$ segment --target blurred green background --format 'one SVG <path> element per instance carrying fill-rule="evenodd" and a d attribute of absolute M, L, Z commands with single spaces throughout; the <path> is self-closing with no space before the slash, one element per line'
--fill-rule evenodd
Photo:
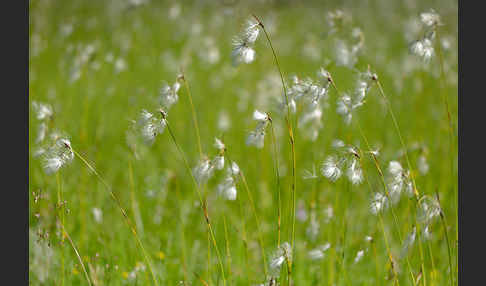
<path fill-rule="evenodd" d="M 255 62 L 233 66 L 231 62 L 231 43 L 252 13 L 261 19 L 269 33 L 287 83 L 291 84 L 290 75 L 315 78 L 320 66 L 330 71 L 340 91 L 353 91 L 358 71 L 366 71 L 369 66 L 377 75 L 392 106 L 405 141 L 411 149 L 409 153 L 420 195 L 434 196 L 438 190 L 452 250 L 453 276 L 457 278 L 457 114 L 458 59 L 457 1 L 117 1 L 29 1 L 29 100 L 50 104 L 54 112 L 47 131 L 58 130 L 68 135 L 74 149 L 92 163 L 114 190 L 133 221 L 153 264 L 159 285 L 223 285 L 216 254 L 208 238 L 206 226 L 192 182 L 167 132 L 158 135 L 152 147 L 127 139 L 127 131 L 142 109 L 157 112 L 159 91 L 164 81 L 173 84 L 182 70 L 189 83 L 199 125 L 203 152 L 212 158 L 217 152 L 213 145 L 214 137 L 223 138 L 228 156 L 238 164 L 245 175 L 256 206 L 262 232 L 267 262 L 277 247 L 276 217 L 277 199 L 272 140 L 268 135 L 263 149 L 245 145 L 245 138 L 255 125 L 251 115 L 255 109 L 271 112 L 275 126 L 279 152 L 282 193 L 282 241 L 289 241 L 291 222 L 289 214 L 291 174 L 290 147 L 283 114 L 275 108 L 275 99 L 282 95 L 282 85 L 269 47 L 262 33 L 255 44 Z M 367 158 L 362 165 L 370 182 L 354 186 L 343 177 L 334 183 L 319 174 L 320 165 L 327 156 L 334 153 L 330 143 L 337 138 L 366 150 L 356 124 L 346 125 L 336 110 L 337 93 L 331 89 L 317 140 L 305 139 L 305 130 L 295 129 L 297 173 L 297 214 L 293 272 L 294 285 L 393 285 L 384 237 L 378 217 L 369 211 L 372 192 L 384 190 L 373 161 Z M 63 239 L 55 217 L 58 210 L 64 213 L 64 225 L 79 251 L 93 283 L 97 285 L 152 285 L 149 269 L 119 211 L 99 180 L 76 158 L 56 175 L 45 175 L 40 157 L 34 156 L 39 122 L 32 108 L 29 115 L 29 280 L 32 285 L 86 285 L 82 269 L 69 243 Z M 217 194 L 216 187 L 225 175 L 218 170 L 203 189 L 219 249 L 223 258 L 227 285 L 255 285 L 266 282 L 255 221 L 247 193 L 239 182 L 237 201 L 227 201 Z M 376 87 L 372 87 L 364 105 L 355 115 L 372 146 L 380 148 L 379 160 L 385 173 L 389 161 L 398 160 L 406 167 L 405 161 L 398 155 L 401 145 L 389 113 Z M 449 283 L 448 249 L 442 222 L 438 219 L 430 225 L 431 238 L 414 243 L 408 253 L 413 274 L 419 276 L 422 251 L 424 270 L 418 284 L 443 285 Z M 197 165 L 199 157 L 187 92 L 181 87 L 178 103 L 169 110 L 168 121 L 191 166 Z M 439 28 L 445 78 L 441 78 L 437 50 L 428 64 L 410 53 L 410 44 L 421 36 L 420 14 L 432 8 L 440 15 L 442 24 Z M 403 248 L 389 208 L 383 212 L 386 239 L 395 260 L 400 284 L 412 285 L 406 260 L 399 255 Z M 404 197 L 394 206 L 403 238 L 413 229 L 416 212 L 412 198 Z M 361 29 L 365 44 L 351 63 L 345 63 L 338 42 L 353 43 L 353 28 Z M 340 10 L 346 15 L 343 27 L 333 33 L 328 14 Z M 310 260 L 308 251 L 328 242 L 330 246 L 322 260 Z M 452 147 L 443 97 L 448 101 L 453 128 Z M 306 233 L 313 220 L 320 225 L 316 238 L 311 240 Z M 427 158 L 428 172 L 417 171 L 420 156 Z M 61 209 L 56 205 L 59 185 L 66 203 Z M 303 179 L 304 172 L 316 168 L 316 179 Z M 362 259 L 355 262 L 359 250 L 365 250 Z M 93 208 L 101 210 L 102 218 L 95 217 Z M 230 127 L 224 127 L 225 117 Z"/>

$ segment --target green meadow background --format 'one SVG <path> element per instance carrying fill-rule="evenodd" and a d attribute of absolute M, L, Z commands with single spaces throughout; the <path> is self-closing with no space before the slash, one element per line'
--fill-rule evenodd
<path fill-rule="evenodd" d="M 55 112 L 48 124 L 50 130 L 59 130 L 70 137 L 72 147 L 91 163 L 116 193 L 132 221 L 150 259 L 158 285 L 224 285 L 216 252 L 208 236 L 207 228 L 192 181 L 167 131 L 158 135 L 152 147 L 126 136 L 132 120 L 136 120 L 141 110 L 157 112 L 159 91 L 164 81 L 173 84 L 182 70 L 190 86 L 200 131 L 203 152 L 211 157 L 217 154 L 213 138 L 222 138 L 227 148 L 226 164 L 231 160 L 237 163 L 245 175 L 260 224 L 267 264 L 277 248 L 277 227 L 278 201 L 272 140 L 268 132 L 262 150 L 245 144 L 246 135 L 256 126 L 251 114 L 256 109 L 271 113 L 278 143 L 282 208 L 281 242 L 290 241 L 292 228 L 290 186 L 292 181 L 290 147 L 283 114 L 272 103 L 282 94 L 282 85 L 268 44 L 262 32 L 255 44 L 256 57 L 253 63 L 233 66 L 231 60 L 232 38 L 240 33 L 246 20 L 254 13 L 261 19 L 269 33 L 287 83 L 291 84 L 291 75 L 315 78 L 320 66 L 330 71 L 340 91 L 353 91 L 359 71 L 366 71 L 368 66 L 376 73 L 391 104 L 409 153 L 419 194 L 434 197 L 438 191 L 445 220 L 436 218 L 430 226 L 430 239 L 416 239 L 408 252 L 411 269 L 419 285 L 451 285 L 446 231 L 451 250 L 453 284 L 457 284 L 457 203 L 458 21 L 458 1 L 144 1 L 140 6 L 124 1 L 51 1 L 31 0 L 29 4 L 29 100 L 50 104 Z M 379 161 L 386 176 L 388 163 L 396 159 L 406 168 L 406 161 L 399 155 L 401 144 L 390 115 L 377 87 L 373 85 L 364 105 L 357 110 L 349 126 L 336 111 L 337 93 L 331 88 L 328 108 L 323 110 L 322 127 L 315 141 L 306 140 L 305 130 L 295 128 L 297 189 L 296 194 L 297 214 L 292 274 L 293 285 L 394 285 L 386 242 L 390 249 L 400 285 L 413 285 L 406 259 L 400 255 L 403 247 L 390 208 L 383 211 L 383 230 L 378 217 L 370 212 L 372 193 L 383 190 L 381 179 L 370 156 L 362 161 L 369 184 L 352 185 L 344 176 L 334 183 L 322 176 L 319 170 L 324 159 L 335 152 L 330 143 L 338 138 L 367 151 L 355 121 L 359 122 L 371 145 L 380 149 Z M 38 121 L 31 107 L 29 117 L 29 278 L 31 285 L 88 285 L 83 270 L 71 245 L 62 235 L 57 213 L 63 213 L 64 227 L 77 248 L 93 285 L 153 285 L 148 265 L 114 201 L 95 175 L 77 158 L 55 174 L 47 175 L 42 168 L 42 160 L 35 156 Z M 248 193 L 239 181 L 236 201 L 229 201 L 217 194 L 216 186 L 224 177 L 224 171 L 217 171 L 202 189 L 224 267 L 227 285 L 258 285 L 266 281 L 256 222 Z M 438 50 L 427 64 L 411 54 L 408 46 L 421 32 L 413 29 L 413 23 L 432 8 L 440 15 L 443 25 L 439 27 L 445 76 L 441 79 Z M 168 121 L 191 166 L 195 166 L 200 159 L 187 91 L 181 86 L 178 102 L 169 110 Z M 364 45 L 354 65 L 342 66 L 335 40 L 348 37 L 353 27 L 359 27 L 364 34 Z M 394 207 L 403 240 L 413 229 L 417 212 L 413 198 L 404 195 Z M 331 34 L 327 14 L 340 9 L 349 16 L 342 33 Z M 311 260 L 307 252 L 327 242 L 331 245 L 321 260 Z M 312 217 L 321 226 L 314 241 L 306 234 Z M 425 156 L 429 169 L 425 174 L 418 171 L 419 156 Z M 450 137 L 444 98 L 448 101 L 453 131 Z M 314 168 L 318 178 L 306 179 L 302 175 Z M 282 270 L 280 285 L 287 285 L 287 274 Z M 102 211 L 102 218 L 97 220 L 93 212 L 94 207 Z M 230 123 L 227 129 L 221 126 L 223 115 Z M 355 262 L 359 250 L 365 251 L 363 257 Z M 65 204 L 57 206 L 59 192 Z"/>

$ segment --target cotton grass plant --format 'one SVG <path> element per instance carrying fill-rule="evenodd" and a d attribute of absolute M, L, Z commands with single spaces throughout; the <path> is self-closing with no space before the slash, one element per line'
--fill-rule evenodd
<path fill-rule="evenodd" d="M 288 4 L 292 9 L 265 2 L 224 5 L 131 1 L 127 3 L 33 3 L 31 8 L 30 59 L 29 177 L 30 211 L 29 276 L 33 284 L 77 285 L 195 285 L 453 285 L 457 283 L 457 178 L 455 136 L 457 103 L 454 99 L 457 64 L 454 51 L 457 35 L 454 27 L 456 4 L 412 2 L 410 6 L 380 1 L 371 6 L 330 3 L 323 11 L 320 3 Z M 447 120 L 439 116 L 446 110 Z"/>

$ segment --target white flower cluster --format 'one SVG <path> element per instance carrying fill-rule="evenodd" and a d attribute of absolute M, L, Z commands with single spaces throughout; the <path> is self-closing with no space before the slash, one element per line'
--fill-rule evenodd
<path fill-rule="evenodd" d="M 176 82 L 171 86 L 164 82 L 159 92 L 159 101 L 160 107 L 159 111 L 160 115 L 160 118 L 154 114 L 144 109 L 141 112 L 137 121 L 132 121 L 133 125 L 134 133 L 140 135 L 144 143 L 151 146 L 154 142 L 157 135 L 163 133 L 167 124 L 167 113 L 171 106 L 178 102 L 178 92 L 180 88 L 179 78 L 182 76 L 178 76 Z"/>
<path fill-rule="evenodd" d="M 65 138 L 60 138 L 55 141 L 55 143 L 46 150 L 43 154 L 43 166 L 44 170 L 47 174 L 51 174 L 56 172 L 65 165 L 72 161 L 74 157 L 74 154 L 71 148 L 71 144 L 69 140 Z"/>
<path fill-rule="evenodd" d="M 224 167 L 225 158 L 224 157 L 225 146 L 223 142 L 216 138 L 215 141 L 215 146 L 219 152 L 212 160 L 206 157 L 201 160 L 193 169 L 193 173 L 196 180 L 198 184 L 202 184 L 208 181 L 213 175 L 215 170 L 222 170 Z"/>
<path fill-rule="evenodd" d="M 36 143 L 40 143 L 45 139 L 48 129 L 48 122 L 51 117 L 52 117 L 53 113 L 52 107 L 48 104 L 40 103 L 42 102 L 32 101 L 32 106 L 36 115 L 36 118 L 41 121 L 40 122 L 38 126 L 37 133 Z"/>
<path fill-rule="evenodd" d="M 298 120 L 298 127 L 304 131 L 303 135 L 312 141 L 314 141 L 318 138 L 319 131 L 322 127 L 321 117 L 323 113 L 322 109 L 327 106 L 327 101 L 330 82 L 330 74 L 325 70 L 322 67 L 318 73 L 319 81 L 314 81 L 309 78 L 301 79 L 296 76 L 294 76 L 292 80 L 293 84 L 289 89 L 288 93 L 289 99 L 289 106 L 292 112 L 295 112 L 298 104 L 303 106 L 302 112 Z"/>
<path fill-rule="evenodd" d="M 404 189 L 408 195 L 411 196 L 413 195 L 413 187 L 412 180 L 410 176 L 410 172 L 402 167 L 398 161 L 389 161 L 388 171 L 390 176 L 388 185 L 389 191 L 390 196 L 393 203 L 395 203 L 399 201 L 401 194 Z"/>
<path fill-rule="evenodd" d="M 437 199 L 427 196 L 425 196 L 420 199 L 420 202 L 418 210 L 418 220 L 426 225 L 429 225 L 436 217 L 440 216 L 441 212 L 441 208 L 439 203 Z"/>
<path fill-rule="evenodd" d="M 255 58 L 255 51 L 252 47 L 258 37 L 259 33 L 259 23 L 252 18 L 248 19 L 244 30 L 242 34 L 234 38 L 232 43 L 233 47 L 232 53 L 231 55 L 233 63 L 235 66 L 243 62 L 247 64 L 252 62 Z"/>
<path fill-rule="evenodd" d="M 331 246 L 331 245 L 328 241 L 326 244 L 317 246 L 317 247 L 313 249 L 308 252 L 308 255 L 311 260 L 319 260 L 325 257 L 325 253 Z"/>
<path fill-rule="evenodd" d="M 270 260 L 270 269 L 273 276 L 277 277 L 279 276 L 281 267 L 285 261 L 290 262 L 292 258 L 292 251 L 289 243 L 284 241 L 272 256 Z"/>
<path fill-rule="evenodd" d="M 271 120 L 268 114 L 255 110 L 253 114 L 253 119 L 258 122 L 258 123 L 255 129 L 249 133 L 246 139 L 246 144 L 250 146 L 251 145 L 255 146 L 255 147 L 260 149 L 264 147 L 265 130 Z"/>
<path fill-rule="evenodd" d="M 66 135 L 54 130 L 48 133 L 48 120 L 52 118 L 53 114 L 52 107 L 48 104 L 33 101 L 32 104 L 37 119 L 41 121 L 39 125 L 37 138 L 36 139 L 36 143 L 40 145 L 36 149 L 33 154 L 34 157 L 41 157 L 42 162 L 42 166 L 46 174 L 52 174 L 57 172 L 64 166 L 72 161 L 74 157 L 74 153 L 71 147 L 71 143 Z"/>
<path fill-rule="evenodd" d="M 217 189 L 219 194 L 228 200 L 236 200 L 237 196 L 236 181 L 240 171 L 239 166 L 234 162 L 232 162 L 231 166 L 227 166 L 226 173 L 225 177 L 221 183 L 217 185 Z"/>
<path fill-rule="evenodd" d="M 322 164 L 321 169 L 321 174 L 333 182 L 340 178 L 343 172 L 343 169 L 347 169 L 346 171 L 346 175 L 350 181 L 354 184 L 360 184 L 363 179 L 363 174 L 360 163 L 360 156 L 356 147 L 349 145 L 345 145 L 344 141 L 338 140 L 333 141 L 333 147 L 337 150 L 337 155 L 332 155 L 328 156 Z"/>
<path fill-rule="evenodd" d="M 430 12 L 425 12 L 420 14 L 420 18 L 426 29 L 423 37 L 413 42 L 410 46 L 410 51 L 411 53 L 420 57 L 426 62 L 430 61 L 434 53 L 434 49 L 432 41 L 434 40 L 435 35 L 435 31 L 441 23 L 439 15 L 431 8 Z"/>
<path fill-rule="evenodd" d="M 164 117 L 160 118 L 151 113 L 146 110 L 142 110 L 139 118 L 136 123 L 138 128 L 139 133 L 146 144 L 150 145 L 154 142 L 157 135 L 163 133 L 166 126 L 166 121 Z"/>
<path fill-rule="evenodd" d="M 344 93 L 341 96 L 337 101 L 337 113 L 342 115 L 346 124 L 350 124 L 351 122 L 354 110 L 361 106 L 365 103 L 365 98 L 372 84 L 377 78 L 377 74 L 371 73 L 368 69 L 368 71 L 360 73 L 358 79 L 356 87 L 352 94 Z"/>
<path fill-rule="evenodd" d="M 180 88 L 180 84 L 177 80 L 171 87 L 168 83 L 164 83 L 159 92 L 160 94 L 160 101 L 161 105 L 164 109 L 167 112 L 173 104 L 177 103 L 178 99 L 178 91 Z"/>
<path fill-rule="evenodd" d="M 376 192 L 373 197 L 370 205 L 370 209 L 372 213 L 376 215 L 377 214 L 388 207 L 388 200 L 385 194 L 384 194 L 380 192 Z"/>

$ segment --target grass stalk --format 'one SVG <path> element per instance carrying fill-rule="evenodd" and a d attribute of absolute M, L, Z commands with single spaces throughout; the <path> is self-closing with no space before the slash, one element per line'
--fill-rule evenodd
<path fill-rule="evenodd" d="M 78 260 L 83 270 L 83 272 L 87 281 L 90 286 L 92 285 L 92 283 L 90 279 L 85 266 L 82 260 L 78 250 L 76 246 L 65 228 L 63 223 L 60 220 L 61 228 L 62 226 L 63 239 L 65 236 L 68 240 L 75 253 Z"/>
<path fill-rule="evenodd" d="M 62 186 L 61 181 L 60 174 L 58 171 L 56 174 L 57 194 L 57 208 L 59 208 L 60 220 L 60 221 L 63 226 L 64 222 L 64 213 L 62 199 Z M 64 285 L 65 275 L 65 262 L 63 246 L 64 240 L 64 236 L 61 236 L 61 285 Z"/>
<path fill-rule="evenodd" d="M 393 123 L 397 133 L 404 152 L 408 167 L 410 171 L 410 177 L 413 185 L 415 198 L 415 204 L 418 209 L 419 193 L 417 187 L 416 188 L 415 176 L 409 157 L 407 148 L 402 136 L 398 123 L 395 116 L 390 102 L 386 96 L 384 92 L 381 84 L 379 80 L 375 80 L 379 89 L 381 95 L 384 99 L 387 105 L 387 107 L 391 115 Z M 415 223 L 417 230 L 418 241 L 419 247 L 419 251 L 421 262 L 421 268 L 423 275 L 423 285 L 426 285 L 426 273 L 425 269 L 424 256 L 422 248 L 421 239 L 421 231 L 420 226 L 417 222 L 415 217 Z"/>
<path fill-rule="evenodd" d="M 290 107 L 288 99 L 287 91 L 284 79 L 277 56 L 274 48 L 270 39 L 269 35 L 266 30 L 263 23 L 259 19 L 259 18 L 254 15 L 253 16 L 257 21 L 259 25 L 262 29 L 265 35 L 270 47 L 272 51 L 273 57 L 281 79 L 285 99 L 285 103 L 287 107 L 287 113 L 285 119 L 289 135 L 290 143 L 291 147 L 292 169 L 292 177 L 293 179 L 291 187 L 292 199 L 292 224 L 291 245 L 291 249 L 294 250 L 295 234 L 295 220 L 296 198 L 296 165 L 295 144 L 295 140 L 292 127 Z M 289 263 L 292 264 L 292 261 Z"/>
<path fill-rule="evenodd" d="M 88 161 L 75 150 L 71 148 L 74 154 L 86 165 L 89 170 L 93 172 L 98 179 L 109 193 L 111 198 L 114 200 L 117 206 L 121 212 L 124 218 L 125 222 L 130 229 L 138 245 L 142 252 L 143 256 L 147 263 L 149 267 L 151 273 L 152 279 L 155 285 L 158 285 L 158 283 L 154 273 L 151 261 L 138 235 L 136 230 L 126 212 L 122 206 L 119 199 L 112 190 L 110 186 L 96 170 Z"/>
<path fill-rule="evenodd" d="M 188 95 L 190 106 L 191 106 L 192 118 L 196 134 L 197 141 L 198 145 L 198 150 L 201 158 L 203 157 L 203 153 L 202 148 L 200 134 L 197 118 L 192 98 L 192 95 L 190 90 L 188 81 L 184 74 L 183 73 L 180 77 L 183 82 Z"/>
<path fill-rule="evenodd" d="M 275 165 L 276 178 L 278 197 L 278 213 L 277 226 L 278 230 L 277 247 L 278 248 L 280 247 L 281 235 L 281 200 L 280 179 L 279 167 L 278 152 L 278 147 L 276 139 L 273 124 L 272 122 L 270 127 L 271 131 L 272 139 Z"/>
<path fill-rule="evenodd" d="M 259 238 L 262 255 L 265 277 L 268 273 L 266 259 L 266 254 L 264 248 L 264 244 L 263 235 L 261 230 L 260 223 L 258 218 L 254 201 L 247 183 L 246 179 L 241 169 L 239 173 L 246 191 L 248 195 L 250 203 L 255 219 L 257 227 L 257 230 Z"/>
<path fill-rule="evenodd" d="M 378 161 L 375 155 L 371 154 L 376 167 L 380 177 L 387 197 L 390 202 L 391 212 L 392 210 L 392 215 L 394 219 L 394 223 L 397 229 L 399 236 L 400 244 L 403 244 L 403 241 L 399 223 L 398 224 L 398 219 L 394 210 L 393 204 L 391 202 L 391 198 L 389 194 L 387 185 L 382 171 Z M 360 134 L 364 141 L 368 150 L 372 150 L 368 140 L 361 127 L 359 120 L 355 120 L 357 124 Z M 407 263 L 413 284 L 416 285 L 415 277 L 413 273 L 409 259 L 407 253 L 406 257 Z M 333 87 L 340 96 L 340 93 L 335 84 L 334 80 L 331 78 L 330 82 Z M 371 191 L 371 185 L 369 185 L 370 189 Z M 390 258 L 391 256 L 390 252 L 389 254 Z"/>
<path fill-rule="evenodd" d="M 190 175 L 195 187 L 200 203 L 201 208 L 203 212 L 207 226 L 209 230 L 212 242 L 216 252 L 221 272 L 223 280 L 223 285 L 226 285 L 226 280 L 225 275 L 224 268 L 219 250 L 216 241 L 213 229 L 210 221 L 206 203 L 203 201 L 201 193 L 199 189 L 199 186 L 195 178 L 189 165 L 186 157 L 184 153 L 177 142 L 177 141 L 168 121 L 165 118 L 165 113 L 162 114 L 166 123 L 167 129 L 172 140 L 175 146 L 183 160 L 185 166 Z"/>
<path fill-rule="evenodd" d="M 440 217 L 442 225 L 444 230 L 447 246 L 448 252 L 448 256 L 450 272 L 450 280 L 451 286 L 455 285 L 454 284 L 453 272 L 452 261 L 451 250 L 448 233 L 446 220 L 445 219 L 445 215 L 440 204 L 440 200 L 438 191 L 436 188 L 436 197 L 439 204 L 440 210 Z"/>

